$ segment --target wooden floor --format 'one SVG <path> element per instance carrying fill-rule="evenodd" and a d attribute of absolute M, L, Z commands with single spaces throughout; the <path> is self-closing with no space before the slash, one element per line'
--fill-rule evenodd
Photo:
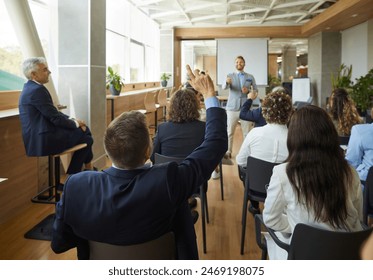
<path fill-rule="evenodd" d="M 231 166 L 223 165 L 224 188 L 224 201 L 221 200 L 220 191 L 220 180 L 209 180 L 208 201 L 210 223 L 206 225 L 207 237 L 207 254 L 202 253 L 202 242 L 201 217 L 197 222 L 195 226 L 197 235 L 200 259 L 209 260 L 223 260 L 260 259 L 260 251 L 255 242 L 253 217 L 248 212 L 245 247 L 245 254 L 240 256 L 241 222 L 243 195 L 243 185 L 238 177 L 237 164 Z M 50 242 L 28 239 L 23 238 L 25 233 L 49 214 L 54 212 L 54 205 L 31 204 L 31 201 L 29 209 L 11 221 L 4 224 L 0 225 L 0 260 L 30 260 L 42 260 L 49 259 L 54 260 L 65 259 L 72 260 L 76 259 L 76 250 L 74 249 L 62 254 L 55 254 L 50 248 Z M 242 142 L 241 132 L 238 126 L 234 143 L 232 158 L 234 158 Z M 200 212 L 200 207 L 199 203 L 196 209 Z"/>

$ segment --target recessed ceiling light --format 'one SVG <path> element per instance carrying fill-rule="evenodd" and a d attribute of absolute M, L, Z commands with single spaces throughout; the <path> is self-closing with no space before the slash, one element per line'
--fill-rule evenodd
<path fill-rule="evenodd" d="M 328 30 L 332 29 L 329 27 L 324 28 L 327 30 Z"/>
<path fill-rule="evenodd" d="M 351 17 L 357 17 L 358 15 L 359 14 L 355 14 L 351 15 Z"/>

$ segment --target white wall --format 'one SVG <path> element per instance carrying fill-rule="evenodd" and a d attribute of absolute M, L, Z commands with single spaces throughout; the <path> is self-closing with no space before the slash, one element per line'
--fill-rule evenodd
<path fill-rule="evenodd" d="M 366 75 L 369 70 L 368 63 L 368 52 L 369 48 L 371 49 L 368 44 L 369 32 L 373 34 L 373 28 L 368 28 L 368 21 L 359 25 L 353 27 L 346 30 L 342 31 L 342 57 L 341 62 L 348 66 L 352 64 L 352 81 L 354 82 L 356 78 Z"/>

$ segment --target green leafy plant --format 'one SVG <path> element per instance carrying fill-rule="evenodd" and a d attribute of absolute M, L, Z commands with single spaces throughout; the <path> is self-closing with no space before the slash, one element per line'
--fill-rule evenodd
<path fill-rule="evenodd" d="M 281 85 L 281 80 L 278 78 L 269 74 L 268 77 L 268 81 L 267 79 L 268 85 L 268 87 L 266 87 L 266 94 L 271 92 L 273 88 L 274 88 Z"/>
<path fill-rule="evenodd" d="M 356 79 L 356 83 L 354 84 L 352 88 L 351 97 L 354 101 L 355 102 L 357 107 L 363 112 L 364 112 L 368 109 L 372 108 L 373 104 L 373 68 L 364 76 L 359 77 L 361 78 Z"/>
<path fill-rule="evenodd" d="M 333 73 L 331 73 L 331 77 L 332 87 L 334 89 L 339 88 L 343 88 L 347 90 L 349 92 L 351 92 L 352 86 L 351 76 L 352 74 L 352 65 L 349 66 L 349 67 L 342 63 L 339 69 L 336 77 Z"/>
<path fill-rule="evenodd" d="M 161 80 L 164 81 L 168 81 L 171 77 L 173 75 L 170 75 L 172 74 L 162 73 L 160 77 Z"/>
<path fill-rule="evenodd" d="M 122 87 L 123 85 L 124 87 L 124 80 L 118 73 L 114 71 L 112 67 L 109 66 L 108 69 L 108 73 L 106 77 L 106 87 L 108 90 L 111 84 L 116 90 L 120 92 Z"/>

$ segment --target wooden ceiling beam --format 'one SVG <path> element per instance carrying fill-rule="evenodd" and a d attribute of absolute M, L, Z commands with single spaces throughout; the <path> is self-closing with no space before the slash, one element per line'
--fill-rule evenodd
<path fill-rule="evenodd" d="M 175 37 L 179 40 L 206 39 L 229 38 L 271 38 L 300 38 L 304 37 L 301 32 L 301 26 L 285 26 L 287 27 L 279 26 L 260 26 L 258 27 L 241 27 L 201 28 L 175 28 L 174 33 Z"/>

